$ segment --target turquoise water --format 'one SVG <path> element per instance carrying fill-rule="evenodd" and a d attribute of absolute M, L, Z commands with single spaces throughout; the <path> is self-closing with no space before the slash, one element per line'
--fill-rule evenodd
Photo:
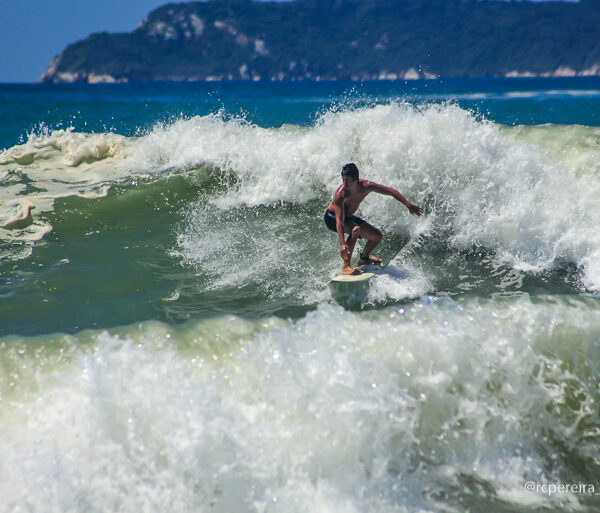
<path fill-rule="evenodd" d="M 600 78 L 356 83 L 39 85 L 0 85 L 0 377 L 0 501 L 11 511 L 428 511 L 595 511 L 600 487 L 599 437 L 600 327 Z M 377 252 L 386 268 L 359 291 L 333 290 L 326 283 L 341 267 L 335 235 L 324 227 L 322 213 L 339 183 L 341 165 L 355 161 L 364 177 L 396 188 L 427 212 L 416 219 L 390 197 L 369 196 L 358 213 L 385 233 Z"/>

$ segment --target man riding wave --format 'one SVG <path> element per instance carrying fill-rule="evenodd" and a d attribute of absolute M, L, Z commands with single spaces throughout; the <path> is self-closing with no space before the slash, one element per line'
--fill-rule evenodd
<path fill-rule="evenodd" d="M 343 183 L 336 191 L 332 200 L 325 213 L 324 220 L 327 227 L 338 234 L 340 242 L 340 254 L 343 261 L 342 270 L 342 275 L 351 275 L 360 274 L 361 270 L 351 267 L 350 261 L 358 238 L 366 238 L 368 241 L 360 257 L 357 265 L 372 264 L 381 264 L 381 259 L 370 255 L 374 248 L 381 242 L 382 232 L 354 214 L 361 203 L 369 193 L 374 192 L 384 195 L 391 196 L 405 205 L 409 210 L 411 214 L 419 216 L 423 214 L 423 208 L 409 202 L 401 193 L 392 188 L 359 178 L 359 170 L 353 162 L 343 166 L 341 174 Z M 349 235 L 344 241 L 344 233 Z"/>

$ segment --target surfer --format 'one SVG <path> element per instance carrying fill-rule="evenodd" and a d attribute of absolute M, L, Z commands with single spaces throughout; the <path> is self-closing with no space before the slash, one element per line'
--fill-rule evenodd
<path fill-rule="evenodd" d="M 361 270 L 351 267 L 350 261 L 358 238 L 366 238 L 368 241 L 363 250 L 358 261 L 358 266 L 366 264 L 381 264 L 382 259 L 369 255 L 382 239 L 382 232 L 354 214 L 361 203 L 369 193 L 374 192 L 384 195 L 391 196 L 405 205 L 409 210 L 411 214 L 419 216 L 423 214 L 422 208 L 409 202 L 401 193 L 392 188 L 359 178 L 359 170 L 353 162 L 343 166 L 341 174 L 343 183 L 336 191 L 332 201 L 327 208 L 324 218 L 325 223 L 329 229 L 337 233 L 340 241 L 340 254 L 343 261 L 342 271 L 343 275 L 361 274 Z M 349 235 L 344 241 L 344 233 Z"/>

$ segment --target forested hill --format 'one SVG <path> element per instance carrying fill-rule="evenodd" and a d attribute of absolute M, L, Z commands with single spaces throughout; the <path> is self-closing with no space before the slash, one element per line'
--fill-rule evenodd
<path fill-rule="evenodd" d="M 600 75 L 600 0 L 582 0 L 578 2 L 549 2 L 466 0 L 297 0 L 293 2 L 256 2 L 249 0 L 215 0 L 207 2 L 196 2 L 166 5 L 155 10 L 131 33 L 98 33 L 69 46 L 54 59 L 40 80 L 48 82 L 86 81 L 93 82 L 164 80 L 280 80 L 375 79 L 533 75 Z"/>

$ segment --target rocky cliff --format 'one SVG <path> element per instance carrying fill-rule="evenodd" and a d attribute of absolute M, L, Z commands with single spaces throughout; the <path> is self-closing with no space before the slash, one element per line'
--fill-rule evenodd
<path fill-rule="evenodd" d="M 518 2 L 467 0 L 302 0 L 284 3 L 243 0 L 214 0 L 210 1 L 166 5 L 153 11 L 132 33 L 98 33 L 69 46 L 53 60 L 40 80 L 44 82 L 102 82 L 168 80 L 273 80 L 400 79 L 448 77 L 558 75 L 600 75 L 600 0 L 582 0 L 578 2 Z"/>

